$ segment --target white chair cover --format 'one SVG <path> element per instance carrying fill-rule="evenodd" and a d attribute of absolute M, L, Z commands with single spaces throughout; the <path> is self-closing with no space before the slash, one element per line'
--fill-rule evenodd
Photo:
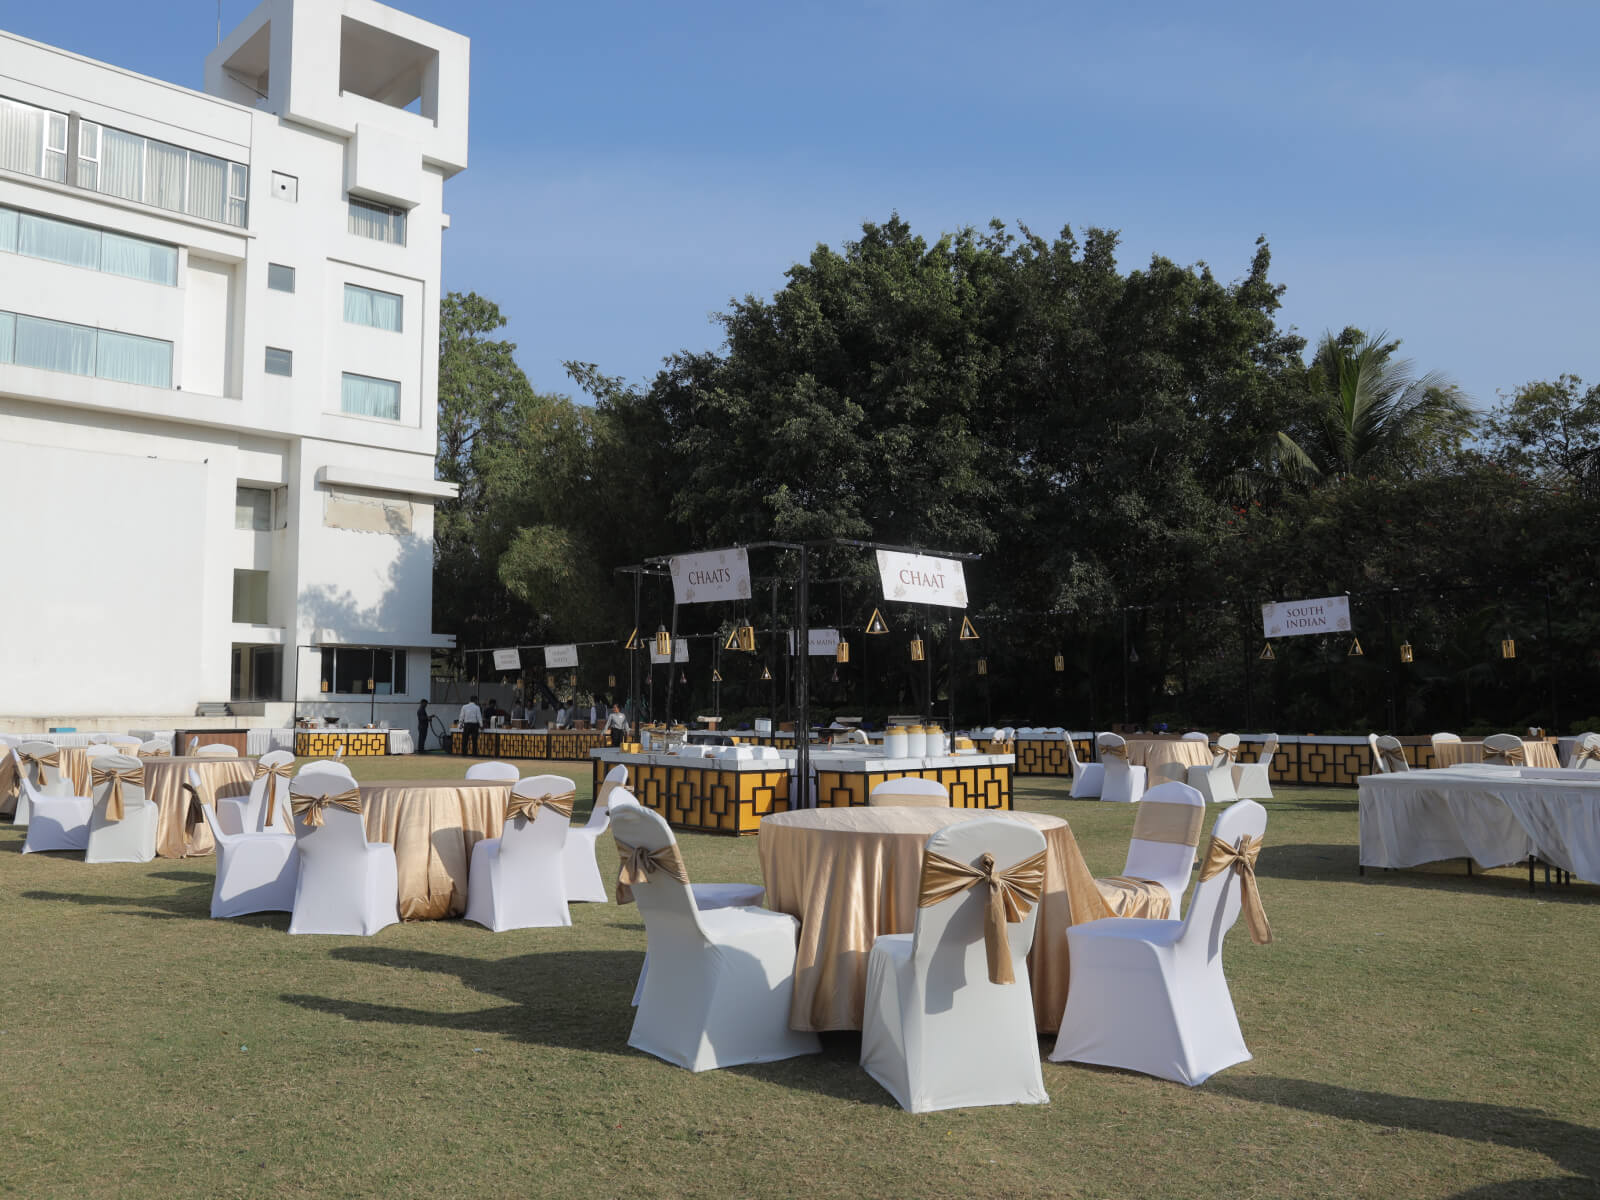
<path fill-rule="evenodd" d="M 497 761 L 489 761 L 474 764 L 466 769 L 465 778 L 469 780 L 485 780 L 517 782 L 521 776 L 518 768 L 509 763 Z"/>
<path fill-rule="evenodd" d="M 87 735 L 87 743 L 91 745 L 100 744 L 107 744 L 112 741 L 113 735 L 105 732 L 98 732 Z"/>
<path fill-rule="evenodd" d="M 397 864 L 393 847 L 386 843 L 367 843 L 362 815 L 330 805 L 322 811 L 323 825 L 310 828 L 301 814 L 294 817 L 299 868 L 288 933 L 295 934 L 339 934 L 370 935 L 399 921 Z M 349 790 L 354 784 L 348 772 L 303 769 L 295 779 L 292 791 L 308 796 L 335 795 Z"/>
<path fill-rule="evenodd" d="M 253 780 L 247 796 L 218 799 L 216 806 L 217 823 L 229 834 L 273 832 L 293 838 L 293 822 L 289 795 L 292 779 L 273 775 L 267 775 Z M 260 756 L 257 767 L 281 767 L 294 763 L 294 754 L 286 751 L 271 751 Z M 266 823 L 268 813 L 266 799 L 269 785 L 274 788 L 270 830 Z"/>
<path fill-rule="evenodd" d="M 48 851 L 84 851 L 87 847 L 93 804 L 92 798 L 72 795 L 50 795 L 38 792 L 25 772 L 19 775 L 19 795 L 16 810 L 27 830 L 21 853 Z"/>
<path fill-rule="evenodd" d="M 1237 799 L 1233 782 L 1233 759 L 1226 751 L 1219 749 L 1209 765 L 1190 765 L 1185 774 L 1187 784 L 1199 790 L 1208 802 L 1231 803 Z"/>
<path fill-rule="evenodd" d="M 292 912 L 298 876 L 299 855 L 293 831 L 237 832 L 225 831 L 211 806 L 201 805 L 202 812 L 216 844 L 216 873 L 210 910 L 213 920 L 266 911 Z M 280 792 L 282 807 L 289 807 L 288 786 L 284 782 Z M 197 771 L 189 768 L 190 785 L 198 790 L 200 782 Z M 221 801 L 218 806 L 231 803 L 237 805 L 239 801 Z"/>
<path fill-rule="evenodd" d="M 1409 763 L 1404 759 L 1402 746 L 1398 738 L 1388 735 L 1375 735 L 1369 735 L 1378 773 L 1390 773 L 1409 772 L 1410 768 Z"/>
<path fill-rule="evenodd" d="M 1115 733 L 1100 733 L 1097 740 L 1104 772 L 1100 799 L 1106 802 L 1129 803 L 1137 802 L 1144 792 L 1147 774 L 1144 765 L 1130 765 L 1125 755 L 1115 752 L 1126 747 L 1125 739 Z"/>
<path fill-rule="evenodd" d="M 1202 731 L 1187 731 L 1182 735 L 1180 740 L 1191 741 L 1209 741 L 1209 735 Z"/>
<path fill-rule="evenodd" d="M 1235 764 L 1232 771 L 1234 793 L 1239 798 L 1265 800 L 1273 798 L 1270 780 L 1271 764 L 1279 745 L 1277 734 L 1270 734 L 1264 742 L 1256 762 Z"/>
<path fill-rule="evenodd" d="M 1077 757 L 1075 744 L 1069 730 L 1064 736 L 1067 756 L 1071 765 L 1072 779 L 1069 796 L 1076 799 L 1099 798 L 1103 789 L 1105 770 L 1104 764 L 1098 762 L 1082 763 Z"/>
<path fill-rule="evenodd" d="M 1492 765 L 1525 765 L 1525 750 L 1523 740 L 1519 735 L 1506 733 L 1488 735 L 1483 741 L 1483 762 Z"/>
<path fill-rule="evenodd" d="M 44 795 L 59 796 L 70 796 L 75 794 L 71 778 L 56 764 L 42 764 L 32 760 L 42 756 L 59 755 L 59 750 L 55 743 L 39 740 L 23 741 L 15 747 L 23 775 L 31 779 L 37 792 Z M 13 824 L 24 825 L 28 823 L 28 816 L 23 810 L 23 802 L 20 798 Z"/>
<path fill-rule="evenodd" d="M 1569 765 L 1572 769 L 1600 770 L 1600 734 L 1585 732 L 1577 736 L 1573 743 Z"/>
<path fill-rule="evenodd" d="M 754 1062 L 768 1062 L 821 1051 L 817 1035 L 789 1030 L 798 922 L 791 916 L 748 906 L 701 912 L 691 889 L 660 867 L 631 888 L 647 931 L 649 952 L 660 964 L 646 975 L 628 1045 L 694 1071 Z M 619 842 L 649 855 L 676 847 L 671 831 L 661 816 L 635 803 L 611 805 L 613 832 Z"/>
<path fill-rule="evenodd" d="M 1446 732 L 1439 732 L 1432 735 L 1430 740 L 1435 751 L 1436 758 L 1438 749 L 1441 743 L 1457 743 L 1462 740 L 1457 734 Z"/>
<path fill-rule="evenodd" d="M 482 839 L 473 847 L 468 874 L 468 900 L 465 918 L 496 932 L 523 928 L 571 926 L 565 886 L 564 853 L 571 815 L 542 804 L 531 821 L 520 815 L 506 822 L 500 837 Z M 536 775 L 517 781 L 510 794 L 515 797 L 560 796 L 574 791 L 571 778 L 560 775 Z"/>
<path fill-rule="evenodd" d="M 1196 885 L 1186 918 L 1180 921 L 1108 918 L 1069 927 L 1068 938 L 1072 974 L 1071 987 L 1051 1060 L 1089 1063 L 1137 1071 L 1194 1086 L 1227 1067 L 1249 1059 L 1222 967 L 1222 942 L 1241 912 L 1241 888 L 1237 871 L 1228 869 Z M 1211 836 L 1233 847 L 1242 837 L 1261 838 L 1266 827 L 1266 811 L 1255 801 L 1243 800 L 1220 813 Z"/>
<path fill-rule="evenodd" d="M 588 822 L 582 827 L 569 829 L 563 854 L 563 864 L 568 902 L 609 903 L 610 895 L 600 872 L 596 856 L 598 837 L 609 829 L 611 796 L 616 789 L 627 787 L 627 765 L 618 765 L 608 772 L 595 796 Z"/>
<path fill-rule="evenodd" d="M 1175 919 L 1181 911 L 1181 902 L 1194 870 L 1198 833 L 1193 841 L 1177 843 L 1140 838 L 1140 826 L 1146 822 L 1146 805 L 1163 804 L 1190 805 L 1203 810 L 1205 806 L 1204 796 L 1199 790 L 1181 782 L 1167 782 L 1148 789 L 1141 801 L 1122 876 L 1156 882 L 1163 886 L 1171 898 L 1171 914 Z"/>
<path fill-rule="evenodd" d="M 1033 939 L 1039 905 L 1032 905 L 1019 922 L 1005 924 L 1013 983 L 991 982 L 985 939 L 985 914 L 990 888 L 981 880 L 976 885 L 916 911 L 913 933 L 877 936 L 869 954 L 860 1060 L 862 1067 L 908 1111 L 919 1112 L 984 1105 L 1049 1102 L 1043 1085 L 1027 958 Z M 974 867 L 989 853 L 997 873 L 1045 851 L 1044 836 L 1038 829 L 1004 817 L 979 817 L 947 827 L 929 838 L 925 851 Z"/>
<path fill-rule="evenodd" d="M 239 752 L 231 746 L 220 743 L 211 743 L 198 747 L 194 752 L 194 756 L 217 757 L 237 757 Z"/>
<path fill-rule="evenodd" d="M 950 807 L 950 796 L 945 786 L 936 780 L 914 777 L 904 777 L 883 780 L 873 786 L 868 797 L 868 805 L 875 807 L 887 806 L 904 807 Z"/>
<path fill-rule="evenodd" d="M 93 804 L 85 856 L 86 863 L 147 862 L 155 858 L 159 810 L 148 800 L 143 785 L 123 783 L 121 789 L 124 813 L 121 820 L 111 821 L 107 815 L 107 805 L 113 789 L 112 781 L 92 785 Z M 137 758 L 117 754 L 94 755 L 91 747 L 91 763 L 105 770 L 140 770 L 143 764 Z"/>
<path fill-rule="evenodd" d="M 296 773 L 296 779 L 308 774 L 329 773 L 340 775 L 351 783 L 355 783 L 355 778 L 347 765 L 335 760 L 311 760 L 301 766 Z"/>

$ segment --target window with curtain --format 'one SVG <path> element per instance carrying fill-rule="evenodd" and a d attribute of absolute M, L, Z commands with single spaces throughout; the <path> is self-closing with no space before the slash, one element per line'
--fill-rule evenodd
<path fill-rule="evenodd" d="M 96 354 L 96 373 L 99 378 L 151 387 L 171 389 L 172 384 L 172 365 L 173 343 L 166 341 L 100 329 Z"/>
<path fill-rule="evenodd" d="M 13 349 L 15 329 L 15 314 L 0 312 L 0 364 L 7 364 L 13 362 Z"/>
<path fill-rule="evenodd" d="M 186 211 L 185 202 L 189 154 L 186 150 L 146 138 L 146 154 L 144 202 L 164 209 L 181 212 Z"/>
<path fill-rule="evenodd" d="M 388 331 L 400 332 L 402 328 L 403 297 L 399 295 L 346 283 L 344 291 L 344 318 L 346 322 L 364 325 Z"/>
<path fill-rule="evenodd" d="M 16 252 L 20 214 L 16 210 L 0 208 L 0 251 L 7 252 Z"/>
<path fill-rule="evenodd" d="M 170 286 L 177 284 L 177 250 L 174 246 L 28 212 L 0 207 L 0 250 Z"/>
<path fill-rule="evenodd" d="M 247 214 L 248 166 L 87 121 L 80 122 L 78 144 L 79 186 L 107 194 L 244 228 Z M 63 171 L 65 146 L 62 142 Z"/>
<path fill-rule="evenodd" d="M 98 174 L 100 151 L 100 127 L 92 122 L 80 121 L 77 147 L 78 159 L 78 185 L 89 190 L 99 190 Z"/>
<path fill-rule="evenodd" d="M 41 172 L 44 178 L 63 183 L 66 179 L 66 160 L 68 121 L 64 114 L 47 112 L 46 133 Z"/>
<path fill-rule="evenodd" d="M 100 230 L 23 212 L 19 221 L 17 247 L 21 254 L 54 262 L 96 270 L 100 269 Z"/>
<path fill-rule="evenodd" d="M 406 240 L 406 214 L 404 210 L 349 197 L 348 232 L 380 241 L 404 245 Z"/>
<path fill-rule="evenodd" d="M 0 97 L 0 168 L 60 182 L 65 182 L 65 148 L 67 124 L 66 115 Z"/>
<path fill-rule="evenodd" d="M 178 253 L 176 247 L 105 230 L 101 236 L 101 271 L 134 279 L 176 287 Z"/>
<path fill-rule="evenodd" d="M 15 318 L 14 352 L 13 359 L 16 365 L 87 376 L 93 375 L 96 355 L 96 330 L 92 328 L 17 314 Z"/>
<path fill-rule="evenodd" d="M 142 202 L 144 195 L 145 139 L 119 130 L 104 127 L 100 132 L 100 161 L 96 190 L 103 193 Z"/>
<path fill-rule="evenodd" d="M 398 382 L 349 373 L 342 375 L 341 411 L 348 414 L 395 420 L 400 419 L 400 386 Z"/>
<path fill-rule="evenodd" d="M 192 152 L 188 154 L 189 168 L 189 187 L 185 211 L 191 215 L 218 222 L 224 221 L 227 207 L 227 175 L 228 163 L 224 160 Z"/>

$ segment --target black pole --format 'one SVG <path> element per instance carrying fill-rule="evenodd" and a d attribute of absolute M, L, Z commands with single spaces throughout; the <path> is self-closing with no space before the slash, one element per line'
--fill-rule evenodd
<path fill-rule="evenodd" d="M 1551 728 L 1559 733 L 1560 728 L 1556 674 L 1552 629 L 1550 588 L 1547 580 L 1544 585 L 1544 608 L 1546 641 L 1544 656 L 1547 674 L 1550 680 Z"/>
<path fill-rule="evenodd" d="M 1391 734 L 1398 733 L 1394 668 L 1395 651 L 1392 637 L 1393 603 L 1394 588 L 1385 595 L 1385 670 L 1387 689 L 1388 726 Z"/>
<path fill-rule="evenodd" d="M 664 718 L 666 726 L 670 730 L 672 722 L 671 718 L 678 647 L 678 619 L 679 607 L 675 601 L 672 609 L 671 628 L 669 632 L 670 642 L 670 652 L 668 656 L 668 675 Z"/>
<path fill-rule="evenodd" d="M 1122 610 L 1122 657 L 1123 695 L 1123 723 L 1125 727 L 1131 725 L 1130 708 L 1130 690 L 1128 616 L 1128 610 L 1125 605 Z"/>
<path fill-rule="evenodd" d="M 800 654 L 796 695 L 797 704 L 796 723 L 796 774 L 798 797 L 790 801 L 792 809 L 812 807 L 809 785 L 809 697 L 808 693 L 809 657 L 809 567 L 807 547 L 803 544 L 799 547 L 798 616 L 795 650 Z"/>
<path fill-rule="evenodd" d="M 948 723 L 947 732 L 951 739 L 951 748 L 953 751 L 956 719 L 955 696 L 957 668 L 957 650 L 960 639 L 952 618 L 949 624 L 949 659 L 947 687 L 948 711 Z"/>
<path fill-rule="evenodd" d="M 923 718 L 924 725 L 932 723 L 932 717 L 934 706 L 933 661 L 927 642 L 931 642 L 931 621 L 929 617 L 930 610 L 926 604 L 922 606 L 923 625 L 927 633 L 927 637 L 924 647 L 924 666 L 926 697 Z"/>
<path fill-rule="evenodd" d="M 1251 642 L 1248 607 L 1241 606 L 1241 637 L 1242 659 L 1245 690 L 1245 723 L 1248 728 L 1254 728 L 1252 718 L 1252 697 L 1251 656 L 1250 652 Z"/>
<path fill-rule="evenodd" d="M 635 640 L 635 647 L 629 650 L 629 716 L 633 727 L 630 741 L 639 742 L 639 708 L 638 704 L 639 678 L 638 634 L 642 617 L 641 602 L 642 580 L 642 571 L 637 569 L 634 572 L 635 586 L 634 590 Z"/>
<path fill-rule="evenodd" d="M 769 721 L 775 744 L 779 724 L 776 701 L 777 675 L 771 668 L 776 665 L 775 654 L 777 643 L 777 595 L 778 581 L 775 575 L 771 582 L 770 605 L 769 642 L 766 671 L 769 677 L 768 681 Z"/>

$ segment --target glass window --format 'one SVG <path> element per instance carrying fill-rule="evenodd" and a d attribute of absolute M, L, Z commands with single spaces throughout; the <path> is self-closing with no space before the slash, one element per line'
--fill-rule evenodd
<path fill-rule="evenodd" d="M 400 386 L 398 382 L 348 373 L 342 375 L 341 412 L 398 421 L 400 417 Z"/>
<path fill-rule="evenodd" d="M 0 97 L 0 169 L 19 172 L 60 182 L 65 182 L 65 151 L 67 120 L 65 115 Z"/>
<path fill-rule="evenodd" d="M 269 289 L 289 293 L 295 293 L 295 269 L 289 266 L 268 263 L 267 285 Z"/>
<path fill-rule="evenodd" d="M 66 179 L 66 149 L 68 126 L 66 114 L 48 112 L 42 174 L 45 178 L 64 183 Z"/>
<path fill-rule="evenodd" d="M 403 695 L 407 689 L 406 663 L 407 651 L 401 650 L 341 647 L 321 649 L 321 679 L 323 692 L 350 695 L 393 695 Z"/>
<path fill-rule="evenodd" d="M 33 213 L 0 208 L 0 250 L 16 252 L 32 257 L 176 287 L 178 254 L 175 246 Z"/>
<path fill-rule="evenodd" d="M 16 252 L 19 223 L 19 214 L 15 209 L 0 208 L 0 251 L 11 252 Z"/>
<path fill-rule="evenodd" d="M 17 244 L 19 253 L 32 257 L 97 270 L 100 266 L 100 230 L 29 213 L 22 213 L 20 217 Z"/>
<path fill-rule="evenodd" d="M 96 191 L 131 200 L 142 201 L 144 194 L 145 139 L 116 129 L 104 128 L 101 132 L 101 153 Z"/>
<path fill-rule="evenodd" d="M 184 211 L 207 220 L 222 222 L 225 218 L 227 198 L 227 173 L 229 164 L 225 160 L 193 152 L 188 152 L 188 188 Z"/>
<path fill-rule="evenodd" d="M 267 532 L 271 529 L 272 491 L 268 489 L 238 485 L 236 491 L 235 529 Z"/>
<path fill-rule="evenodd" d="M 96 123 L 80 121 L 78 139 L 78 185 L 89 190 L 99 190 L 98 183 L 100 128 Z"/>
<path fill-rule="evenodd" d="M 18 314 L 1 314 L 0 334 L 7 357 L 0 359 L 20 365 L 154 387 L 171 388 L 172 342 Z"/>
<path fill-rule="evenodd" d="M 80 187 L 243 228 L 247 213 L 248 167 L 196 151 L 90 122 L 80 122 L 78 144 L 78 183 Z M 4 126 L 0 123 L 0 148 L 5 144 Z M 65 143 L 61 145 L 63 171 Z"/>
<path fill-rule="evenodd" d="M 348 232 L 383 242 L 404 245 L 406 240 L 406 214 L 404 210 L 350 197 L 349 201 Z"/>
<path fill-rule="evenodd" d="M 0 311 L 0 364 L 12 363 L 13 359 L 13 348 L 16 318 L 14 314 Z"/>
<path fill-rule="evenodd" d="M 172 342 L 107 330 L 99 330 L 96 357 L 96 373 L 99 378 L 161 388 L 171 388 Z"/>
<path fill-rule="evenodd" d="M 346 283 L 344 291 L 344 318 L 346 322 L 365 325 L 388 331 L 401 332 L 402 326 L 403 298 L 399 295 Z"/>
<path fill-rule="evenodd" d="M 88 376 L 94 374 L 96 329 L 18 314 L 15 319 L 15 337 L 14 362 L 18 365 Z"/>
<path fill-rule="evenodd" d="M 232 617 L 234 623 L 260 625 L 268 624 L 268 571 L 234 569 Z"/>
<path fill-rule="evenodd" d="M 247 220 L 248 186 L 248 167 L 230 162 L 229 167 L 228 200 L 225 221 L 240 228 L 245 227 Z"/>
<path fill-rule="evenodd" d="M 101 232 L 101 271 L 143 281 L 176 287 L 178 253 L 176 247 L 106 230 Z"/>
<path fill-rule="evenodd" d="M 292 354 L 290 350 L 271 347 L 267 347 L 265 353 L 265 371 L 269 374 L 287 377 L 292 376 Z"/>

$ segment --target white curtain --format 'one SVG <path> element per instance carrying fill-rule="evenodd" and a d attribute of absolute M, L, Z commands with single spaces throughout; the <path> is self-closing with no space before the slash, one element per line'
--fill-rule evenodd
<path fill-rule="evenodd" d="M 388 331 L 401 332 L 403 299 L 400 295 L 379 291 L 350 284 L 345 284 L 344 317 L 346 322 L 365 325 Z"/>
<path fill-rule="evenodd" d="M 100 269 L 100 230 L 27 213 L 20 216 L 17 246 L 20 254 L 89 269 Z"/>
<path fill-rule="evenodd" d="M 342 377 L 341 410 L 348 414 L 385 418 L 391 420 L 398 420 L 400 416 L 400 386 L 397 382 L 346 373 Z"/>
<path fill-rule="evenodd" d="M 4 312 L 0 312 L 0 363 L 9 363 L 13 361 L 13 347 L 16 319 L 14 314 Z"/>
<path fill-rule="evenodd" d="M 45 111 L 0 98 L 0 168 L 38 176 L 40 171 Z"/>
<path fill-rule="evenodd" d="M 16 210 L 0 208 L 0 251 L 11 252 L 16 252 L 19 215 Z"/>
<path fill-rule="evenodd" d="M 241 164 L 228 163 L 230 183 L 225 222 L 240 227 L 245 227 L 247 214 L 249 169 Z"/>
<path fill-rule="evenodd" d="M 139 201 L 144 199 L 143 177 L 144 173 L 145 139 L 110 128 L 103 128 L 101 134 L 101 155 L 98 190 L 104 193 Z"/>
<path fill-rule="evenodd" d="M 162 388 L 171 388 L 172 342 L 102 330 L 98 337 L 97 374 L 100 378 Z"/>
<path fill-rule="evenodd" d="M 189 178 L 187 212 L 191 215 L 218 222 L 223 221 L 226 210 L 228 167 L 227 161 L 196 153 L 189 152 Z"/>
<path fill-rule="evenodd" d="M 175 247 L 108 231 L 103 231 L 101 246 L 101 269 L 106 272 L 174 287 L 177 281 L 177 251 Z"/>
<path fill-rule="evenodd" d="M 349 201 L 348 232 L 380 241 L 405 244 L 405 214 L 401 211 L 353 199 Z"/>
<path fill-rule="evenodd" d="M 144 201 L 149 204 L 174 211 L 184 211 L 185 177 L 189 154 L 187 150 L 149 139 Z"/>
<path fill-rule="evenodd" d="M 16 317 L 14 362 L 19 365 L 83 375 L 94 374 L 96 329 L 20 315 Z"/>

